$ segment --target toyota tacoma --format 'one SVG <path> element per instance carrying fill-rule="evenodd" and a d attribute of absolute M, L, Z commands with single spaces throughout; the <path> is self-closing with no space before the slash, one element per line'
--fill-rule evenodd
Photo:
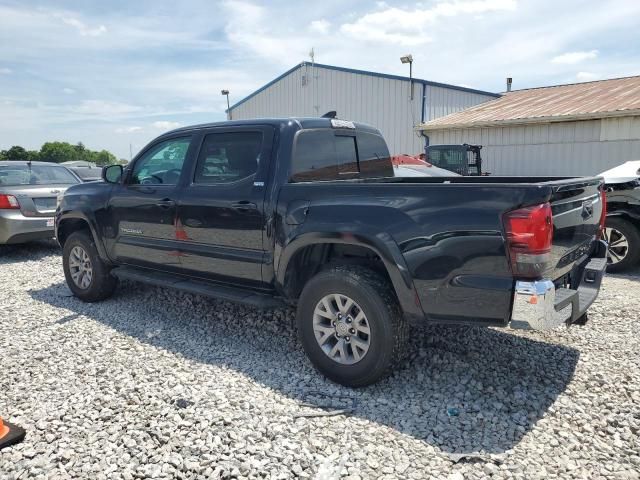
<path fill-rule="evenodd" d="M 143 149 L 126 168 L 116 165 L 104 168 L 102 181 L 69 187 L 61 200 L 56 216 L 56 234 L 63 251 L 63 268 L 69 288 L 81 300 L 95 303 L 112 295 L 120 278 L 267 308 L 287 305 L 297 308 L 297 327 L 303 348 L 316 368 L 335 382 L 354 387 L 376 383 L 403 357 L 410 328 L 425 323 L 449 323 L 531 329 L 544 329 L 585 321 L 587 309 L 597 296 L 606 266 L 607 245 L 601 238 L 606 211 L 602 178 L 445 177 L 396 177 L 387 146 L 379 131 L 367 125 L 329 118 L 287 118 L 217 123 L 181 128 L 162 135 Z"/>

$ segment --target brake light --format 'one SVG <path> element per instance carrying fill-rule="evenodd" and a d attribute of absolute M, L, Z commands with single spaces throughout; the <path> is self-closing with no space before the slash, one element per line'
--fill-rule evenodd
<path fill-rule="evenodd" d="M 508 212 L 504 215 L 503 220 L 506 236 L 507 249 L 512 271 L 515 276 L 531 278 L 539 277 L 548 267 L 551 261 L 551 252 L 553 233 L 552 211 L 549 202 Z"/>
<path fill-rule="evenodd" d="M 599 227 L 596 237 L 598 240 L 602 238 L 604 233 L 606 221 L 607 209 L 607 201 L 606 192 L 604 186 L 600 191 L 600 196 L 602 204 L 602 209 L 600 218 Z"/>
<path fill-rule="evenodd" d="M 15 196 L 11 195 L 0 194 L 0 209 L 19 209 L 20 207 L 19 203 Z"/>

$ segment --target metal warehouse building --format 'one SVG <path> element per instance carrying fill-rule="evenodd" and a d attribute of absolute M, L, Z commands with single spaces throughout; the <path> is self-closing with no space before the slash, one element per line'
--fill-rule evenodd
<path fill-rule="evenodd" d="M 422 123 L 496 98 L 498 94 L 418 79 L 413 79 L 413 99 L 411 99 L 411 80 L 405 77 L 351 69 L 315 63 L 303 62 L 283 74 L 229 108 L 230 119 L 248 119 L 265 117 L 320 116 L 330 111 L 336 111 L 339 118 L 370 124 L 380 129 L 388 142 L 391 153 L 421 153 L 424 147 L 424 140 L 417 135 L 415 127 Z"/>
<path fill-rule="evenodd" d="M 469 109 L 427 122 L 420 127 L 429 137 L 430 144 L 482 144 L 483 170 L 500 175 L 587 175 L 596 174 L 626 161 L 640 159 L 640 76 L 512 91 L 497 99 Z"/>

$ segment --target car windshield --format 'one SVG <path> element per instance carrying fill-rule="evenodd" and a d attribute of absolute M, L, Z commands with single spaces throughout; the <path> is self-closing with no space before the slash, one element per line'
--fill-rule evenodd
<path fill-rule="evenodd" d="M 71 169 L 84 181 L 88 181 L 97 180 L 101 179 L 101 174 L 102 170 L 100 168 L 82 167 L 72 167 Z"/>
<path fill-rule="evenodd" d="M 32 165 L 24 164 L 18 165 L 4 164 L 0 164 L 0 186 L 40 185 L 57 184 L 76 184 L 80 181 L 69 171 L 66 168 L 55 165 Z"/>

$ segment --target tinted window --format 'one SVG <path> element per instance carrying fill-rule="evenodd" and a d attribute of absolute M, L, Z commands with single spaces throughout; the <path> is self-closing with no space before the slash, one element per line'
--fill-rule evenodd
<path fill-rule="evenodd" d="M 196 183 L 212 183 L 217 184 L 234 182 L 249 177 L 257 172 L 262 144 L 262 132 L 235 132 L 233 133 L 217 133 L 206 135 L 197 163 L 194 181 Z"/>
<path fill-rule="evenodd" d="M 0 185 L 5 186 L 32 185 L 65 184 L 74 184 L 79 183 L 78 179 L 69 171 L 63 167 L 55 165 L 37 165 L 33 164 L 30 166 L 25 164 L 19 165 L 4 164 L 0 166 Z"/>
<path fill-rule="evenodd" d="M 180 138 L 167 140 L 154 146 L 135 162 L 130 184 L 155 184 L 174 185 L 178 182 L 184 163 L 191 140 L 190 138 Z"/>
<path fill-rule="evenodd" d="M 292 165 L 291 180 L 298 181 L 333 180 L 344 177 L 340 175 L 358 174 L 356 146 L 354 136 L 337 136 L 334 130 L 325 129 L 304 131 L 298 134 L 295 146 L 295 151 Z"/>
<path fill-rule="evenodd" d="M 394 174 L 388 149 L 385 141 L 380 135 L 363 132 L 358 132 L 357 136 L 360 173 L 360 177 L 392 177 Z"/>

